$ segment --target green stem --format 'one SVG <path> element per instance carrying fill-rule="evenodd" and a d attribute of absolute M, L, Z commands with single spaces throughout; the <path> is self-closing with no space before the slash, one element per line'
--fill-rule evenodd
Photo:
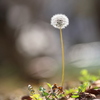
<path fill-rule="evenodd" d="M 62 80 L 61 84 L 63 88 L 64 80 L 64 73 L 65 75 L 64 70 L 65 65 L 64 56 L 64 45 L 62 33 L 62 29 L 60 27 L 60 39 L 61 43 L 62 55 Z"/>

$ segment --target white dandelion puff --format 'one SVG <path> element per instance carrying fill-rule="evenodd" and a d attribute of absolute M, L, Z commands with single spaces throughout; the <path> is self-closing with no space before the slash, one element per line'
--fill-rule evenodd
<path fill-rule="evenodd" d="M 69 24 L 69 20 L 67 16 L 63 14 L 58 14 L 54 15 L 51 19 L 51 25 L 55 27 L 55 28 L 62 29 L 68 26 Z"/>
<path fill-rule="evenodd" d="M 62 82 L 61 83 L 63 88 L 64 82 L 64 78 L 65 74 L 64 69 L 65 71 L 65 64 L 64 51 L 64 44 L 63 40 L 62 29 L 68 26 L 69 24 L 69 20 L 66 15 L 62 14 L 58 14 L 54 15 L 51 19 L 51 25 L 55 27 L 56 28 L 60 29 L 60 39 L 62 52 Z"/>

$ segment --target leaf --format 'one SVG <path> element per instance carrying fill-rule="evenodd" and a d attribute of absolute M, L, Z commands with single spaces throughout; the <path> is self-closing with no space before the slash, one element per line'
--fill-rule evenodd
<path fill-rule="evenodd" d="M 46 89 L 42 87 L 41 88 L 40 86 L 39 91 L 44 92 Z"/>
<path fill-rule="evenodd" d="M 73 93 L 77 91 L 77 89 L 72 89 L 74 88 L 67 90 L 65 90 L 66 95 L 67 94 Z"/>
<path fill-rule="evenodd" d="M 89 86 L 89 82 L 84 82 L 83 84 L 78 87 L 78 92 L 80 93 L 81 92 L 85 92 L 85 91 Z"/>
<path fill-rule="evenodd" d="M 23 95 L 22 100 L 31 100 L 33 99 L 29 96 L 24 96 Z"/>
<path fill-rule="evenodd" d="M 51 100 L 53 99 L 47 98 L 45 99 L 47 100 Z"/>
<path fill-rule="evenodd" d="M 44 100 L 42 98 L 38 98 L 38 100 Z"/>
<path fill-rule="evenodd" d="M 70 97 L 75 98 L 79 97 L 79 94 L 75 93 Z"/>
<path fill-rule="evenodd" d="M 43 96 L 47 96 L 50 95 L 46 92 L 43 92 L 42 95 Z"/>
<path fill-rule="evenodd" d="M 31 96 L 30 97 L 34 100 L 40 100 L 41 99 L 42 100 L 42 98 L 40 98 L 40 94 L 35 94 Z"/>
<path fill-rule="evenodd" d="M 47 83 L 48 86 L 51 90 L 52 86 L 50 83 Z"/>
<path fill-rule="evenodd" d="M 80 73 L 83 75 L 87 75 L 88 73 L 89 72 L 85 69 L 83 69 Z"/>

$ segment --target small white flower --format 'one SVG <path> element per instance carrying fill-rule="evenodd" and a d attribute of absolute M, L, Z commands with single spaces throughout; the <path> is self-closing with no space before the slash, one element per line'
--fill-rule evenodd
<path fill-rule="evenodd" d="M 60 29 L 61 28 L 62 29 L 68 26 L 69 24 L 69 20 L 66 15 L 62 14 L 58 14 L 54 15 L 51 19 L 51 25 L 55 27 L 56 28 Z"/>

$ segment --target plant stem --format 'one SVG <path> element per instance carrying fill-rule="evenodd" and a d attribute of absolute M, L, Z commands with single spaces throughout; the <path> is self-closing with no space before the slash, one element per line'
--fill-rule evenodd
<path fill-rule="evenodd" d="M 63 88 L 64 80 L 64 73 L 65 75 L 64 70 L 65 65 L 64 56 L 64 45 L 62 33 L 62 29 L 60 27 L 60 39 L 61 43 L 62 55 L 62 80 L 61 84 Z"/>

